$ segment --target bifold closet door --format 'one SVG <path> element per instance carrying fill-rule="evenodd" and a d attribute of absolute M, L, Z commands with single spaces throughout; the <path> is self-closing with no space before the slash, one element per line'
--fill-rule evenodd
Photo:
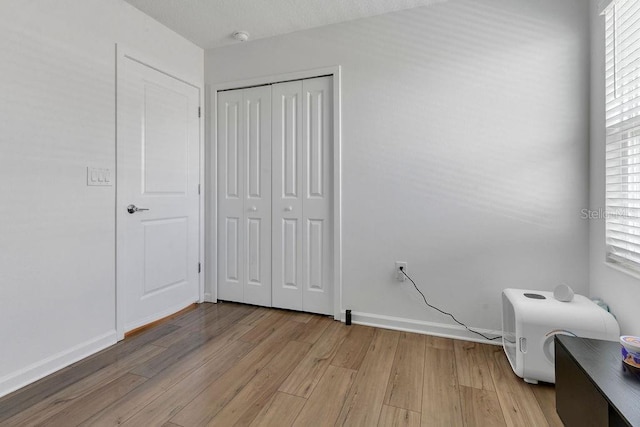
<path fill-rule="evenodd" d="M 267 306 L 271 306 L 271 89 L 268 85 L 249 89 L 219 92 L 217 110 L 218 166 L 218 299 Z"/>
<path fill-rule="evenodd" d="M 331 76 L 276 84 L 272 85 L 272 103 L 273 213 L 272 253 L 273 261 L 273 306 L 290 309 L 327 314 L 333 314 L 332 255 L 332 115 Z"/>

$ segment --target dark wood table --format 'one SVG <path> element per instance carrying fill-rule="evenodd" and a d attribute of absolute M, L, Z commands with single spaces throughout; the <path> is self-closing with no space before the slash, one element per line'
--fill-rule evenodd
<path fill-rule="evenodd" d="M 620 351 L 621 345 L 615 342 L 556 335 L 555 344 L 556 409 L 565 426 L 640 426 L 640 377 L 624 368 Z"/>

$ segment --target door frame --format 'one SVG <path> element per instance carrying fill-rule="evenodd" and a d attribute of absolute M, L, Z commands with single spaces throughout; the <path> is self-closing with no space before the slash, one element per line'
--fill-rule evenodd
<path fill-rule="evenodd" d="M 342 203 L 341 192 L 342 186 L 341 175 L 341 150 L 342 144 L 341 133 L 341 65 L 332 66 L 266 76 L 220 83 L 208 87 L 210 120 L 211 125 L 208 132 L 211 143 L 208 156 L 210 175 L 208 184 L 211 189 L 217 189 L 217 153 L 218 149 L 217 132 L 217 99 L 218 91 L 236 89 L 269 84 L 328 76 L 332 77 L 333 93 L 333 204 L 333 265 L 334 301 L 333 316 L 335 320 L 341 320 L 342 304 Z M 206 246 L 208 267 L 206 278 L 208 292 L 205 292 L 205 300 L 211 302 L 217 302 L 217 227 L 212 225 L 209 239 Z M 217 204 L 217 195 L 211 196 L 207 204 L 211 216 L 207 219 L 207 224 L 217 224 L 218 217 Z"/>
<path fill-rule="evenodd" d="M 202 269 L 198 279 L 199 283 L 199 296 L 198 303 L 204 302 L 205 270 L 205 211 L 204 194 L 206 194 L 205 165 L 205 148 L 203 142 L 204 120 L 204 113 L 203 108 L 204 104 L 202 87 L 195 84 L 171 71 L 172 67 L 162 61 L 120 43 L 115 43 L 116 62 L 115 79 L 115 106 L 114 110 L 116 127 L 114 143 L 115 155 L 115 189 L 114 212 L 115 232 L 114 236 L 115 244 L 115 319 L 116 337 L 118 341 L 124 339 L 125 330 L 124 308 L 124 293 L 122 289 L 123 283 L 119 280 L 118 259 L 119 246 L 118 237 L 118 191 L 119 187 L 118 178 L 118 125 L 117 121 L 118 113 L 118 81 L 124 59 L 132 60 L 174 79 L 193 87 L 198 90 L 199 107 L 201 111 L 199 122 L 198 138 L 199 154 L 199 182 L 200 180 L 198 231 L 199 240 L 198 245 L 198 259 Z"/>

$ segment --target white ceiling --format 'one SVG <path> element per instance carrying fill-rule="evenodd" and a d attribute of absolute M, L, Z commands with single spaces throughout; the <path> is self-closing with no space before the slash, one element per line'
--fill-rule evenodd
<path fill-rule="evenodd" d="M 240 30 L 247 31 L 250 35 L 250 40 L 264 38 L 310 28 L 432 4 L 447 0 L 125 0 L 129 3 L 204 49 L 218 47 L 239 42 L 230 37 L 234 31 Z"/>

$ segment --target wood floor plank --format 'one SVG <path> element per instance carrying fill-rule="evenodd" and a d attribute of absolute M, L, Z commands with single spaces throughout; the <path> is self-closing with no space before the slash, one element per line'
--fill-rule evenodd
<path fill-rule="evenodd" d="M 421 411 L 423 387 L 423 378 L 425 351 L 425 336 L 413 333 L 401 332 L 384 400 L 385 404 L 419 413 Z"/>
<path fill-rule="evenodd" d="M 211 334 L 223 329 L 228 325 L 236 323 L 247 315 L 253 311 L 253 307 L 239 304 L 216 304 L 216 309 L 211 309 L 205 312 L 204 316 L 196 317 L 193 321 L 186 324 L 176 331 L 165 336 L 155 341 L 154 344 L 169 347 L 180 347 L 185 340 L 192 341 L 194 337 L 203 337 Z"/>
<path fill-rule="evenodd" d="M 306 399 L 298 396 L 294 396 L 286 393 L 276 392 L 268 403 L 262 409 L 250 425 L 250 427 L 280 427 L 293 425 L 296 418 L 307 401 Z"/>
<path fill-rule="evenodd" d="M 238 321 L 238 322 L 250 325 L 254 325 L 260 320 L 269 315 L 273 312 L 273 309 L 264 307 L 255 307 L 255 310 L 251 313 Z"/>
<path fill-rule="evenodd" d="M 553 384 L 541 384 L 531 387 L 538 403 L 542 410 L 546 420 L 551 427 L 563 427 L 563 424 L 558 415 L 556 409 L 555 392 L 555 388 Z"/>
<path fill-rule="evenodd" d="M 487 346 L 485 349 L 488 358 L 490 370 L 505 421 L 508 426 L 520 426 L 525 425 L 546 426 L 547 422 L 530 386 L 514 374 L 502 348 L 494 346 Z"/>
<path fill-rule="evenodd" d="M 34 425 L 38 424 L 70 406 L 77 400 L 93 392 L 108 383 L 120 377 L 136 366 L 145 362 L 161 352 L 163 348 L 149 344 L 96 372 L 46 398 L 29 408 L 2 422 L 0 426 Z"/>
<path fill-rule="evenodd" d="M 108 406 L 86 422 L 86 426 L 107 426 L 120 425 L 139 412 L 144 409 L 146 413 L 153 411 L 154 405 L 164 405 L 167 409 L 174 401 L 171 396 L 164 393 L 171 389 L 174 394 L 182 394 L 175 405 L 179 406 L 183 399 L 187 402 L 199 392 L 198 385 L 202 389 L 233 366 L 237 361 L 243 357 L 253 348 L 253 344 L 238 341 L 238 337 L 253 326 L 236 324 L 219 337 L 181 360 L 175 365 L 162 372 L 119 400 Z M 194 394 L 189 398 L 189 392 Z M 182 392 L 181 387 L 187 390 Z"/>
<path fill-rule="evenodd" d="M 383 405 L 378 426 L 381 427 L 419 427 L 421 421 L 420 412 L 416 412 L 402 408 L 399 408 L 387 405 Z"/>
<path fill-rule="evenodd" d="M 297 341 L 290 341 L 266 366 L 257 373 L 235 397 L 225 405 L 207 425 L 224 427 L 234 425 L 248 425 L 253 421 L 270 399 L 287 376 L 311 348 L 311 344 Z"/>
<path fill-rule="evenodd" d="M 118 358 L 125 354 L 131 353 L 148 344 L 155 344 L 155 342 L 172 333 L 180 329 L 180 327 L 169 323 L 163 323 L 165 324 L 160 324 L 146 331 L 142 334 L 136 335 L 119 342 L 108 350 L 113 352 Z"/>
<path fill-rule="evenodd" d="M 359 369 L 374 336 L 375 328 L 361 325 L 351 325 L 347 336 L 338 352 L 331 362 L 332 365 L 355 370 Z"/>
<path fill-rule="evenodd" d="M 429 347 L 445 350 L 449 350 L 454 351 L 454 340 L 450 338 L 439 337 L 437 336 L 425 335 L 426 342 L 426 346 Z"/>
<path fill-rule="evenodd" d="M 106 384 L 102 387 L 87 395 L 74 401 L 74 403 L 50 418 L 43 421 L 42 426 L 53 427 L 65 427 L 77 425 L 101 410 L 105 405 L 118 399 L 137 387 L 148 379 L 144 377 L 132 374 L 126 374 L 121 377 Z"/>
<path fill-rule="evenodd" d="M 498 391 L 497 393 L 501 408 L 507 426 L 514 427 L 525 425 L 546 426 L 548 425 L 540 408 L 536 408 L 537 404 L 534 398 L 534 403 L 532 406 L 531 402 L 525 402 L 522 395 L 504 391 Z M 534 419 L 535 424 L 528 424 Z"/>
<path fill-rule="evenodd" d="M 485 344 L 459 340 L 455 340 L 454 345 L 454 349 L 458 379 L 459 385 L 492 391 L 495 390 L 487 358 L 487 354 L 485 350 Z"/>
<path fill-rule="evenodd" d="M 318 426 L 333 426 L 336 422 L 343 406 L 346 400 L 347 395 L 357 374 L 357 371 L 330 365 L 325 372 L 318 384 L 295 420 L 294 425 L 299 427 Z"/>
<path fill-rule="evenodd" d="M 184 327 L 202 317 L 206 315 L 210 311 L 217 310 L 221 304 L 206 302 L 205 303 L 197 304 L 196 308 L 190 312 L 185 315 L 180 315 L 176 317 L 172 317 L 168 322 L 169 323 L 180 327 Z"/>
<path fill-rule="evenodd" d="M 421 426 L 463 426 L 459 389 L 454 356 L 452 350 L 445 350 L 428 346 L 425 350 L 424 384 L 421 419 Z"/>
<path fill-rule="evenodd" d="M 310 313 L 300 312 L 291 312 L 291 316 L 289 318 L 294 321 L 297 321 L 303 323 L 307 323 L 312 319 L 315 317 L 321 317 L 321 316 Z"/>
<path fill-rule="evenodd" d="M 396 331 L 378 329 L 375 333 L 371 344 L 364 359 L 338 418 L 338 424 L 347 425 L 359 425 L 366 426 L 377 425 L 383 403 L 390 374 L 399 339 L 400 333 Z"/>
<path fill-rule="evenodd" d="M 328 326 L 336 321 L 326 316 L 315 315 L 306 323 L 304 325 L 299 334 L 295 339 L 298 341 L 306 342 L 312 344 L 314 344 L 322 335 Z"/>
<path fill-rule="evenodd" d="M 310 396 L 334 356 L 337 352 L 344 339 L 347 334 L 348 330 L 346 326 L 338 322 L 330 322 L 330 323 L 318 341 L 312 346 L 310 350 L 304 358 L 295 368 L 282 384 L 279 389 L 280 391 L 306 398 Z"/>
<path fill-rule="evenodd" d="M 257 323 L 254 328 L 241 337 L 240 339 L 244 341 L 256 344 L 260 342 L 275 332 L 280 326 L 288 321 L 285 315 L 285 312 L 281 310 L 273 310 L 269 315 Z"/>
<path fill-rule="evenodd" d="M 144 425 L 160 425 L 170 420 L 172 416 L 182 409 L 196 396 L 212 382 L 214 382 L 232 368 L 250 351 L 252 344 L 239 341 L 235 341 L 228 346 L 225 351 L 218 354 L 203 365 L 183 378 L 177 378 L 173 375 L 167 379 L 172 380 L 173 384 L 149 402 L 145 394 L 154 392 L 155 387 L 144 390 L 142 394 L 133 393 L 131 401 L 145 402 L 149 403 L 132 407 L 129 400 L 121 400 L 121 406 L 105 412 L 101 417 L 89 421 L 85 426 L 108 426 L 119 425 L 131 427 L 136 427 Z M 126 415 L 115 418 L 114 416 L 123 405 L 125 411 L 118 412 Z M 157 377 L 148 381 L 156 381 Z"/>
<path fill-rule="evenodd" d="M 223 317 L 216 320 L 194 332 L 186 334 L 178 341 L 170 346 L 163 352 L 154 357 L 145 364 L 133 370 L 132 373 L 150 378 L 156 375 L 168 367 L 173 366 L 176 362 L 204 346 L 216 338 L 225 334 L 229 328 L 236 324 L 238 319 L 245 315 L 245 310 L 234 310 Z"/>
<path fill-rule="evenodd" d="M 205 425 L 210 421 L 222 410 L 263 367 L 267 365 L 276 354 L 280 350 L 298 333 L 302 324 L 298 322 L 286 321 L 269 336 L 265 339 L 243 358 L 219 378 L 212 382 L 192 400 L 177 412 L 170 420 L 178 424 L 189 426 Z"/>
<path fill-rule="evenodd" d="M 169 324 L 164 324 L 155 327 L 144 333 L 121 342 L 42 379 L 34 383 L 0 399 L 0 422 L 5 420 L 21 412 L 52 395 L 119 360 L 127 355 L 132 353 L 147 345 L 152 343 L 159 338 L 179 328 Z"/>
<path fill-rule="evenodd" d="M 460 395 L 464 425 L 468 427 L 505 426 L 505 421 L 496 392 L 472 387 L 460 386 Z"/>
<path fill-rule="evenodd" d="M 197 309 L 198 305 L 197 303 L 193 303 L 174 313 L 151 322 L 145 324 L 125 332 L 124 337 L 126 339 L 142 333 L 160 324 L 164 324 L 168 323 L 170 324 L 172 320 L 179 318 L 184 318 L 184 315 L 192 311 Z"/>
<path fill-rule="evenodd" d="M 232 312 L 232 307 L 227 305 L 222 306 L 219 304 L 215 304 L 215 308 L 211 308 L 207 310 L 198 310 L 186 316 L 182 316 L 174 320 L 172 324 L 179 326 L 179 329 L 155 341 L 156 345 L 168 347 L 185 338 L 187 334 L 198 331 L 220 318 Z"/>

